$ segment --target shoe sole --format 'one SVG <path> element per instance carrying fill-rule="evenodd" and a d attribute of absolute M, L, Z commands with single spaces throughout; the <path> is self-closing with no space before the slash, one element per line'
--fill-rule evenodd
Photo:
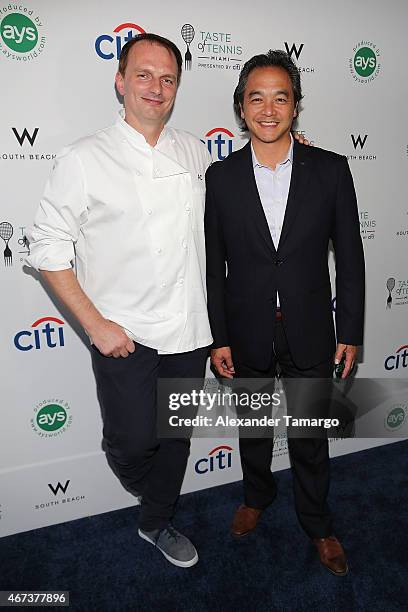
<path fill-rule="evenodd" d="M 347 564 L 346 569 L 344 572 L 336 572 L 332 570 L 327 566 L 323 564 L 321 565 L 326 569 L 332 574 L 339 577 L 342 577 L 347 575 L 349 571 L 349 568 Z"/>
<path fill-rule="evenodd" d="M 159 547 L 156 544 L 153 540 L 152 540 L 139 529 L 138 534 L 141 538 L 155 546 L 163 555 L 169 562 L 178 567 L 186 568 L 194 566 L 198 561 L 199 558 L 197 552 L 191 560 L 187 561 L 181 561 L 174 558 L 169 555 Z"/>
<path fill-rule="evenodd" d="M 232 537 L 235 539 L 239 539 L 243 538 L 247 536 L 255 530 L 253 529 L 252 529 L 242 533 L 236 533 L 231 530 L 230 532 Z"/>

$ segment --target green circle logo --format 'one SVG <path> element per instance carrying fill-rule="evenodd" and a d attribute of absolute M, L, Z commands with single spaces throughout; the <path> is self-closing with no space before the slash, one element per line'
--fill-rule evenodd
<path fill-rule="evenodd" d="M 65 424 L 67 420 L 67 413 L 64 407 L 58 404 L 49 404 L 42 407 L 38 412 L 36 416 L 36 422 L 39 428 L 46 432 L 52 431 L 56 431 L 62 428 Z"/>
<path fill-rule="evenodd" d="M 405 411 L 400 405 L 391 410 L 387 417 L 386 422 L 388 428 L 394 430 L 399 428 L 404 423 L 405 417 Z"/>
<path fill-rule="evenodd" d="M 0 34 L 3 41 L 9 48 L 20 53 L 27 53 L 34 49 L 38 41 L 38 31 L 34 22 L 25 15 L 18 13 L 11 13 L 5 17 L 1 23 L 0 30 Z"/>
<path fill-rule="evenodd" d="M 354 68 L 357 74 L 362 77 L 368 77 L 372 75 L 376 69 L 377 63 L 376 55 L 372 49 L 368 47 L 361 47 L 356 51 L 354 58 Z"/>

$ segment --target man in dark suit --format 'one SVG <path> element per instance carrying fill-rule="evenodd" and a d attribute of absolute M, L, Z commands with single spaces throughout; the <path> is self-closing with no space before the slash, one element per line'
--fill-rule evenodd
<path fill-rule="evenodd" d="M 318 148 L 299 145 L 291 136 L 291 128 L 302 96 L 299 72 L 290 57 L 282 51 L 270 51 L 266 54 L 255 56 L 244 65 L 234 95 L 234 107 L 243 129 L 249 132 L 251 142 L 222 162 L 214 164 L 208 169 L 205 225 L 206 233 L 208 306 L 213 337 L 212 364 L 222 377 L 273 378 L 278 367 L 283 378 L 331 379 L 334 364 L 344 363 L 343 378 L 347 377 L 353 367 L 358 345 L 362 344 L 364 303 L 364 261 L 353 180 L 345 157 Z M 346 575 L 348 567 L 343 547 L 333 534 L 331 515 L 326 501 L 329 485 L 329 460 L 327 437 L 287 438 L 293 474 L 296 512 L 301 525 L 316 546 L 322 563 L 335 575 Z M 271 469 L 273 438 L 241 438 L 240 447 L 245 503 L 238 508 L 232 524 L 232 533 L 237 536 L 244 535 L 254 528 L 261 513 L 275 498 L 276 488 Z M 328 249 L 332 240 L 336 261 L 336 334 L 333 322 L 328 264 Z"/>

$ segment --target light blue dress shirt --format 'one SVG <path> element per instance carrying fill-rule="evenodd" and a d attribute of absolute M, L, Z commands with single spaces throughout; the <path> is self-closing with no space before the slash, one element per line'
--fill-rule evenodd
<path fill-rule="evenodd" d="M 290 185 L 293 162 L 293 138 L 290 134 L 291 142 L 288 151 L 282 162 L 276 165 L 275 170 L 261 164 L 257 160 L 252 144 L 251 148 L 254 173 L 258 191 L 269 229 L 275 248 L 278 249 L 286 208 Z M 279 297 L 277 294 L 277 304 L 279 307 Z"/>

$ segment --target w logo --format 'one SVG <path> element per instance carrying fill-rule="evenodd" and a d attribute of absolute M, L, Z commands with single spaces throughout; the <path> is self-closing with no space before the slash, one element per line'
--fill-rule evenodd
<path fill-rule="evenodd" d="M 294 42 L 293 44 L 292 42 L 292 46 L 289 50 L 289 44 L 286 42 L 284 42 L 285 47 L 287 52 L 290 57 L 292 57 L 292 54 L 295 54 L 297 60 L 298 60 L 301 54 L 302 50 L 304 46 L 304 42 L 300 44 L 299 49 Z"/>
<path fill-rule="evenodd" d="M 20 145 L 21 146 L 23 146 L 24 141 L 27 139 L 32 147 L 33 146 L 37 136 L 39 129 L 37 126 L 32 133 L 31 135 L 25 127 L 23 131 L 20 135 L 19 133 L 15 127 L 12 127 L 12 130 Z"/>
<path fill-rule="evenodd" d="M 48 486 L 54 495 L 55 496 L 57 495 L 60 490 L 61 492 L 65 494 L 69 485 L 70 481 L 71 480 L 67 480 L 64 486 L 59 481 L 55 487 L 50 483 L 48 483 Z"/>
<path fill-rule="evenodd" d="M 369 135 L 365 134 L 363 139 L 360 134 L 356 137 L 352 134 L 351 133 L 351 137 L 353 144 L 355 150 L 359 144 L 361 150 L 364 146 L 368 136 Z"/>

